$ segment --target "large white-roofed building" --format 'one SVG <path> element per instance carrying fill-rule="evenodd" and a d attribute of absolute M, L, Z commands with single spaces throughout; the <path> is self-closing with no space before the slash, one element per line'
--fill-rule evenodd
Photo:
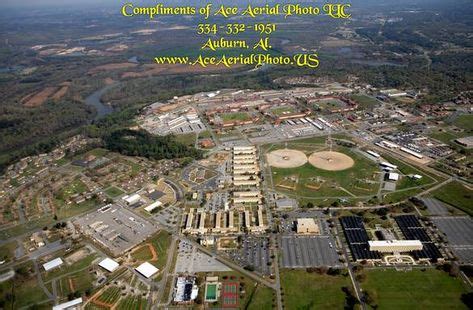
<path fill-rule="evenodd" d="M 62 265 L 63 263 L 62 259 L 60 258 L 56 258 L 42 265 L 46 272 L 47 271 L 54 269 Z"/>
<path fill-rule="evenodd" d="M 368 241 L 370 251 L 377 251 L 385 253 L 393 253 L 397 252 L 398 253 L 414 251 L 423 249 L 423 246 L 420 240 L 378 240 L 376 241 Z"/>
<path fill-rule="evenodd" d="M 152 277 L 155 274 L 160 270 L 148 262 L 145 262 L 136 268 L 134 269 L 138 272 L 145 277 L 148 278 Z"/>
<path fill-rule="evenodd" d="M 109 258 L 106 258 L 100 262 L 99 265 L 101 267 L 105 269 L 110 272 L 112 272 L 116 270 L 118 268 L 119 264 L 115 261 Z"/>

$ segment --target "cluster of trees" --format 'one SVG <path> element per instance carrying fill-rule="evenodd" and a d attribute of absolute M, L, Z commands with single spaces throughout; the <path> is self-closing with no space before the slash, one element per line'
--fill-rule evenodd
<path fill-rule="evenodd" d="M 202 152 L 194 148 L 185 145 L 175 140 L 174 136 L 154 136 L 143 130 L 137 130 L 121 129 L 113 132 L 109 135 L 104 137 L 105 147 L 112 151 L 120 153 L 124 155 L 133 156 L 139 156 L 157 160 L 164 159 L 170 159 L 188 157 L 196 159 L 202 158 Z"/>

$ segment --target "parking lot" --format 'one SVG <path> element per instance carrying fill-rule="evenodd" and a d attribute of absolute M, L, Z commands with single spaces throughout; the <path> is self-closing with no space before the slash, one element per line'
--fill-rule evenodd
<path fill-rule="evenodd" d="M 305 236 L 287 235 L 281 237 L 282 261 L 282 266 L 286 268 L 302 268 L 324 266 L 340 266 L 339 257 L 336 251 L 335 242 L 331 236 Z"/>
<path fill-rule="evenodd" d="M 150 223 L 139 217 L 125 208 L 118 205 L 108 205 L 79 218 L 74 223 L 84 234 L 89 236 L 97 242 L 108 249 L 114 256 L 121 255 L 146 239 L 156 232 L 157 228 Z"/>
<path fill-rule="evenodd" d="M 220 262 L 211 257 L 206 254 L 201 252 L 196 248 L 190 244 L 186 242 L 182 241 L 179 245 L 177 259 L 175 269 L 175 273 L 183 273 L 190 274 L 198 272 L 208 272 L 227 271 L 232 270 Z"/>
<path fill-rule="evenodd" d="M 230 252 L 230 256 L 235 262 L 244 267 L 247 266 L 251 266 L 259 273 L 267 275 L 271 274 L 271 266 L 267 263 L 271 263 L 271 256 L 269 248 L 269 242 L 268 238 L 260 237 L 246 237 L 242 242 L 241 249 Z"/>
<path fill-rule="evenodd" d="M 460 217 L 438 217 L 432 218 L 432 220 L 440 231 L 444 233 L 454 254 L 459 258 L 462 263 L 473 263 L 473 220 L 469 217 L 464 216 Z"/>
<path fill-rule="evenodd" d="M 425 198 L 421 199 L 422 203 L 427 207 L 428 211 L 431 215 L 449 215 L 448 209 L 446 205 L 442 202 L 436 199 L 432 198 Z"/>

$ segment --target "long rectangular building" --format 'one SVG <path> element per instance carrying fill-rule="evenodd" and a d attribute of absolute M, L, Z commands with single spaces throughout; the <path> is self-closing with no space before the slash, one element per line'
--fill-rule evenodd
<path fill-rule="evenodd" d="M 370 251 L 376 251 L 384 253 L 399 253 L 415 251 L 419 251 L 423 249 L 423 243 L 419 240 L 382 240 L 380 241 L 368 241 Z"/>

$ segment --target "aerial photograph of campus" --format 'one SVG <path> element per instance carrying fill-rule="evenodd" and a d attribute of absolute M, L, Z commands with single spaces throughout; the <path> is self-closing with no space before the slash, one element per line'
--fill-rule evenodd
<path fill-rule="evenodd" d="M 246 309 L 250 310 L 347 309 L 473 309 L 473 2 L 469 0 L 312 0 L 290 1 L 260 0 L 120 0 L 0 0 L 0 309 Z M 280 63 L 196 65 L 160 62 L 160 56 L 181 58 L 251 56 L 255 42 L 271 57 L 317 54 L 317 67 Z M 205 19 L 201 14 L 207 3 L 213 8 L 228 7 Z M 250 7 L 253 17 L 234 13 Z M 146 7 L 156 8 L 156 16 L 147 15 Z M 193 15 L 189 7 L 203 8 Z M 315 14 L 320 6 L 325 14 Z"/>

